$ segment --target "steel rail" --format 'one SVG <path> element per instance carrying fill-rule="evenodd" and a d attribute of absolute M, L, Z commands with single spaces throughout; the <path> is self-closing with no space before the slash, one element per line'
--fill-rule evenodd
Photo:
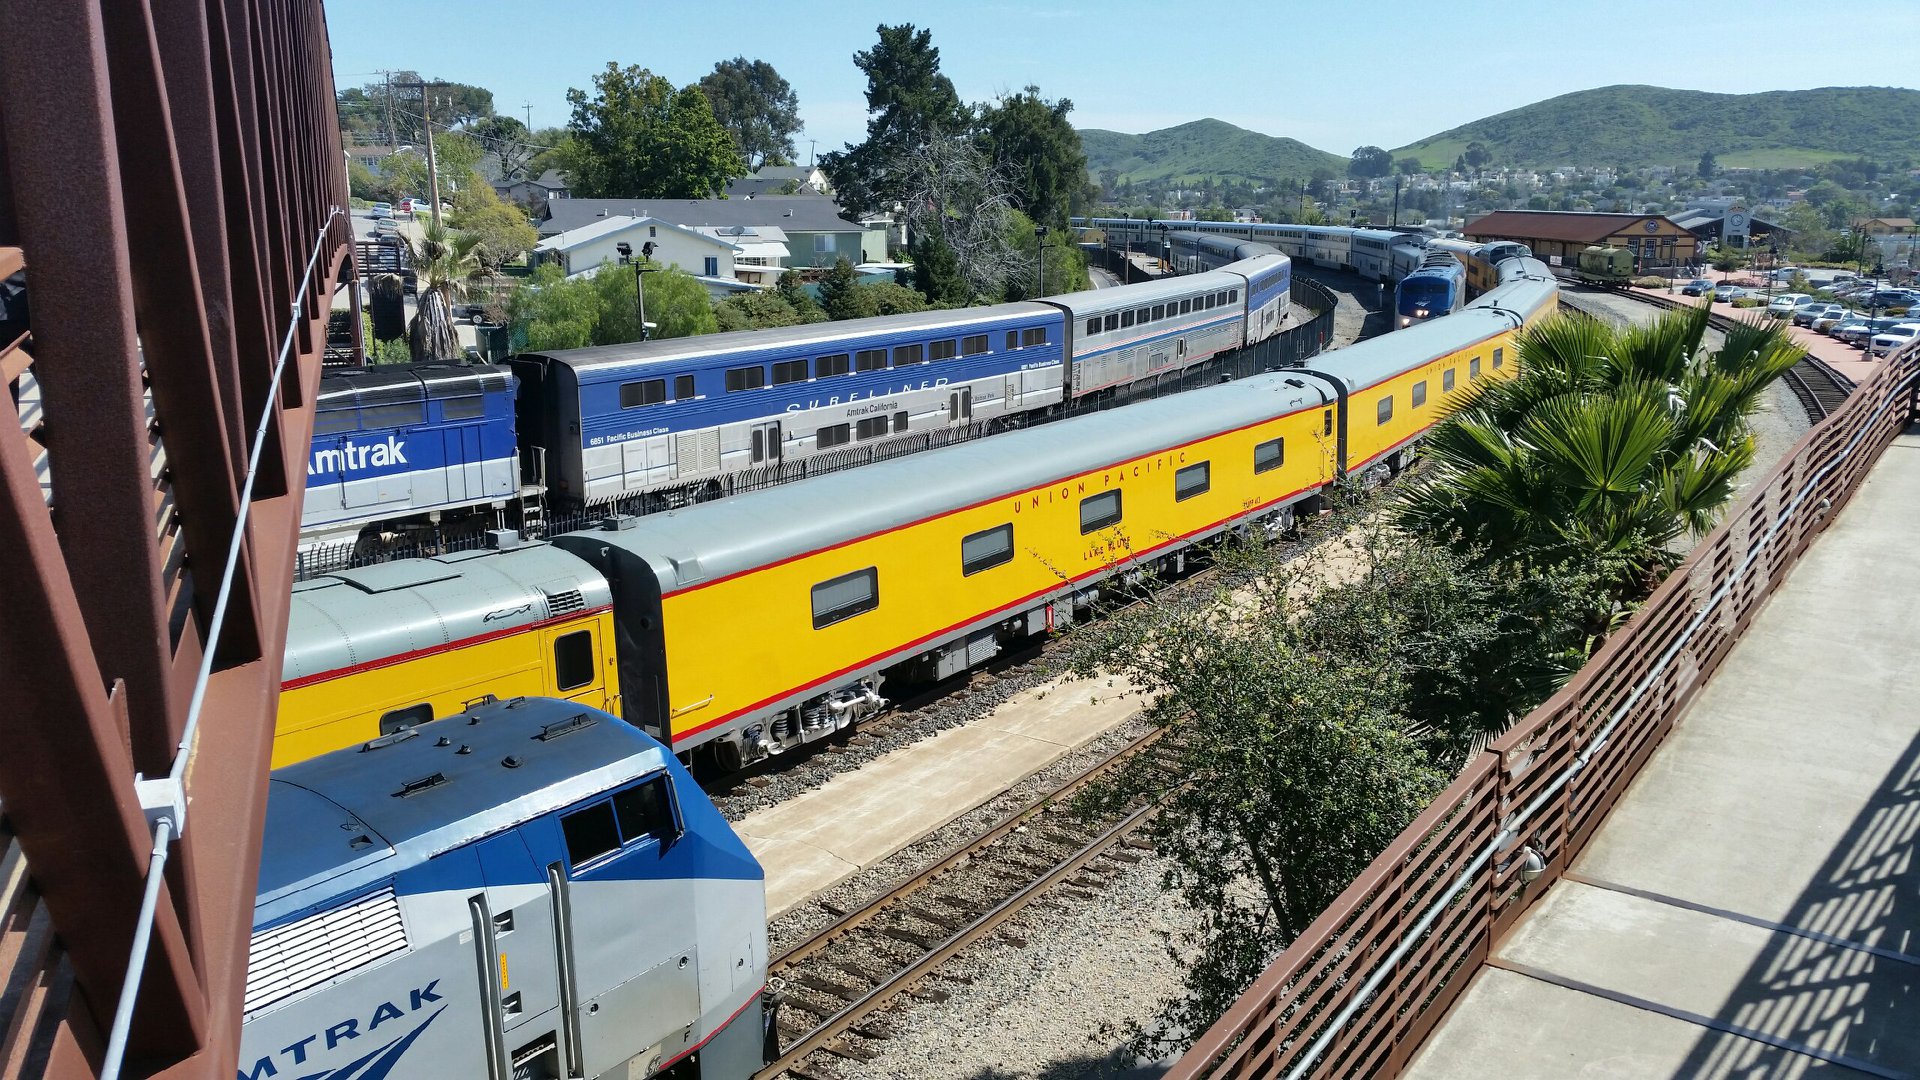
<path fill-rule="evenodd" d="M 1618 725 L 1668 667 L 1734 587 L 1743 582 L 1755 561 L 1769 549 L 1814 488 L 1851 457 L 1896 399 L 1906 402 L 1900 393 L 1912 387 L 1920 376 L 1917 371 L 1896 383 L 1860 426 L 1841 451 L 1813 473 L 1775 517 L 1764 536 L 1749 546 L 1748 554 L 1709 597 L 1617 707 L 1581 753 L 1552 779 L 1534 799 L 1510 818 L 1445 891 L 1438 896 L 1310 1046 L 1286 1076 L 1288 1080 L 1302 1080 L 1330 1044 L 1374 994 L 1413 945 L 1489 861 L 1513 843 L 1527 823 L 1590 763 L 1595 753 L 1607 744 Z"/>
<path fill-rule="evenodd" d="M 939 966 L 1128 835 L 1154 814 L 1158 807 L 1152 804 L 1136 809 L 1083 846 L 1065 860 L 994 907 L 868 993 L 827 1019 L 754 1076 L 758 1080 L 769 1080 L 780 1075 L 845 1032 L 880 1005 Z"/>
<path fill-rule="evenodd" d="M 320 228 L 296 294 L 289 305 L 289 323 L 276 360 L 254 436 L 227 555 L 183 730 L 168 776 L 152 782 L 136 777 L 136 785 L 144 794 L 164 799 L 154 825 L 154 844 L 144 879 L 142 899 L 126 976 L 122 984 L 100 1072 L 101 1080 L 117 1080 L 122 1067 L 133 1015 L 149 949 L 154 913 L 172 841 L 185 834 L 185 772 L 197 738 L 198 725 L 246 533 L 260 457 L 279 401 L 280 385 L 302 317 L 302 310 L 329 233 L 343 212 L 335 206 Z M 151 808 L 148 798 L 142 798 L 143 808 Z"/>

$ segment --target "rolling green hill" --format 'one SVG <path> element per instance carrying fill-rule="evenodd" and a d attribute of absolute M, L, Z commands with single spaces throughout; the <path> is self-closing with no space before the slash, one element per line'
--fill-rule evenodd
<path fill-rule="evenodd" d="M 1321 166 L 1343 176 L 1347 159 L 1315 149 L 1294 139 L 1265 135 L 1210 118 L 1142 134 L 1129 134 L 1098 129 L 1084 129 L 1079 132 L 1093 176 L 1109 167 L 1134 180 L 1196 180 L 1204 176 L 1253 180 L 1284 177 L 1303 180 Z"/>
<path fill-rule="evenodd" d="M 1615 85 L 1563 95 L 1458 127 L 1393 151 L 1394 158 L 1417 157 L 1429 169 L 1453 162 L 1472 140 L 1482 141 L 1492 152 L 1494 165 L 1692 165 L 1703 152 L 1712 150 L 1721 166 L 1783 168 L 1860 155 L 1887 163 L 1920 156 L 1920 90 L 1876 87 L 1840 87 L 1734 95 L 1636 85 Z"/>

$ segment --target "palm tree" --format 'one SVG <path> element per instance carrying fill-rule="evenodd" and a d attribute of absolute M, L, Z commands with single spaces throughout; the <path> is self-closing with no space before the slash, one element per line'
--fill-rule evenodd
<path fill-rule="evenodd" d="M 1705 306 L 1667 314 L 1650 325 L 1620 330 L 1583 318 L 1554 318 L 1524 332 L 1517 346 L 1518 378 L 1472 384 L 1457 398 L 1427 443 L 1428 470 L 1402 491 L 1397 512 L 1398 523 L 1412 532 L 1468 547 L 1524 573 L 1569 564 L 1598 570 L 1610 610 L 1597 613 L 1596 636 L 1619 611 L 1647 595 L 1683 553 L 1682 539 L 1710 530 L 1755 454 L 1748 419 L 1768 385 L 1805 354 L 1779 327 L 1743 322 L 1716 352 L 1702 348 L 1709 314 Z"/>
<path fill-rule="evenodd" d="M 407 239 L 408 253 L 418 281 L 417 292 L 418 311 L 409 331 L 415 361 L 452 360 L 462 355 L 452 321 L 453 300 L 467 296 L 474 284 L 488 276 L 477 236 L 452 233 L 441 224 L 430 221 L 419 240 Z"/>

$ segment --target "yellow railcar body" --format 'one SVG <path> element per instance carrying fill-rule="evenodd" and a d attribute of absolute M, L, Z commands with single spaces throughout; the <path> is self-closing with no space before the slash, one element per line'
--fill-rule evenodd
<path fill-rule="evenodd" d="M 381 736 L 383 717 L 441 717 L 459 713 L 467 703 L 491 694 L 502 699 L 523 696 L 561 697 L 618 714 L 618 683 L 613 646 L 613 614 L 608 606 L 283 683 L 271 761 L 274 769 Z M 568 673 L 563 687 L 559 651 L 564 648 L 576 673 Z M 582 640 L 571 636 L 585 632 L 587 656 L 581 657 Z"/>
<path fill-rule="evenodd" d="M 1002 496 L 663 596 L 662 600 L 673 738 L 677 742 L 795 695 L 834 687 L 849 673 L 908 658 L 964 629 L 1018 616 L 1121 564 L 1273 507 L 1332 479 L 1332 408 L 1316 406 Z M 814 586 L 870 568 L 876 570 L 878 607 L 816 630 L 811 596 Z M 962 572 L 962 539 L 1011 525 L 1013 558 L 969 575 Z M 1080 502 L 1106 492 L 1120 492 L 1120 523 L 1082 534 Z M 1176 474 L 1207 462 L 1208 490 L 1177 499 Z M 1255 473 L 1255 448 L 1282 439 L 1281 464 Z"/>
<path fill-rule="evenodd" d="M 1514 356 L 1519 331 L 1508 331 L 1482 340 L 1469 348 L 1454 351 L 1378 383 L 1352 391 L 1349 398 L 1348 471 L 1356 473 L 1424 434 L 1440 420 L 1448 398 L 1475 382 L 1490 378 L 1512 378 L 1519 371 Z"/>

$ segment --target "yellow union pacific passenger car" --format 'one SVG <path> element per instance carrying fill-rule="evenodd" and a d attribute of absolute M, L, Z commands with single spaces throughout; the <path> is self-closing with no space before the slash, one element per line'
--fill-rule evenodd
<path fill-rule="evenodd" d="M 466 703 L 487 697 L 561 697 L 617 712 L 618 684 L 612 651 L 612 614 L 605 582 L 570 555 L 542 544 L 512 551 L 479 551 L 381 564 L 319 577 L 294 585 L 272 764 L 275 768 L 461 711 Z"/>

